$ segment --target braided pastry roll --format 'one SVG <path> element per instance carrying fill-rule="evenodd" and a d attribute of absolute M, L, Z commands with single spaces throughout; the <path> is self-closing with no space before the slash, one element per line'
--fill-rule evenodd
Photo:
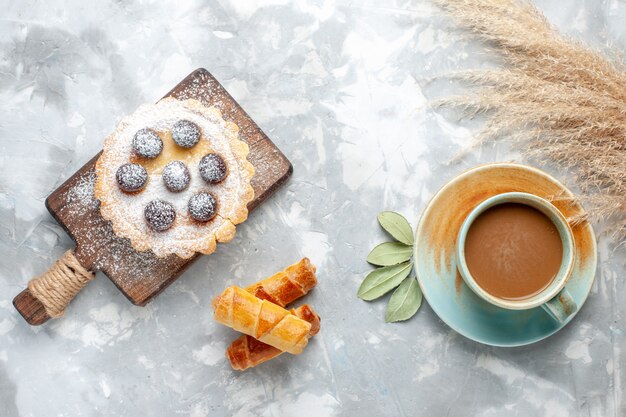
<path fill-rule="evenodd" d="M 233 369 L 242 371 L 255 366 L 259 365 L 276 357 L 283 353 L 281 350 L 260 341 L 248 335 L 243 335 L 230 344 L 226 351 L 226 355 L 230 362 Z M 311 324 L 311 328 L 309 332 L 309 338 L 318 333 L 320 329 L 320 319 L 310 306 L 305 304 L 295 309 L 289 310 L 295 315 Z"/>
<path fill-rule="evenodd" d="M 311 264 L 308 258 L 303 259 L 279 272 L 246 288 L 248 292 L 255 294 L 258 298 L 267 300 L 284 307 L 309 292 L 317 283 L 315 266 Z M 227 349 L 226 355 L 234 369 L 242 371 L 270 360 L 283 352 L 248 335 L 243 335 L 231 343 Z M 310 337 L 318 333 L 320 328 L 320 319 L 310 306 L 305 305 L 289 311 L 311 324 Z"/>
<path fill-rule="evenodd" d="M 214 310 L 214 316 L 215 320 L 240 332 L 251 336 L 282 351 L 294 354 L 300 354 L 308 342 L 311 324 L 300 318 L 276 304 L 259 298 L 243 289 L 236 286 L 231 286 L 213 300 L 212 306 Z"/>
<path fill-rule="evenodd" d="M 299 298 L 307 294 L 317 283 L 316 274 L 315 276 L 316 268 L 307 257 L 279 272 L 246 288 L 247 291 L 259 298 L 270 301 L 282 307 L 284 307 Z"/>

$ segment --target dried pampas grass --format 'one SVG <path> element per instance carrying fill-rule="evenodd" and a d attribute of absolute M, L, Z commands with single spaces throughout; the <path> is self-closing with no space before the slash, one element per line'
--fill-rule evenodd
<path fill-rule="evenodd" d="M 571 170 L 585 195 L 584 199 L 590 215 L 597 220 L 606 220 L 618 240 L 623 242 L 626 237 L 626 75 L 624 65 L 617 59 L 608 59 L 600 53 L 560 35 L 534 6 L 525 0 L 435 0 L 460 23 L 490 43 L 504 57 L 505 69 L 473 71 L 455 75 L 476 88 L 473 95 L 452 97 L 437 104 L 449 106 L 459 106 L 471 117 L 483 112 L 487 117 L 485 129 L 479 137 L 479 142 L 505 136 L 511 136 L 523 142 L 528 156 L 555 163 Z"/>

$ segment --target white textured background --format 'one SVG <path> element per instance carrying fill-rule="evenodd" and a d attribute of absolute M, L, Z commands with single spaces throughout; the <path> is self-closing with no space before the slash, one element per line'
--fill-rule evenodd
<path fill-rule="evenodd" d="M 363 261 L 370 248 L 383 238 L 374 218 L 383 208 L 401 211 L 415 224 L 423 207 L 438 187 L 459 172 L 480 162 L 523 159 L 504 148 L 488 146 L 456 165 L 445 164 L 476 131 L 424 106 L 433 93 L 428 77 L 459 69 L 480 66 L 491 59 L 485 47 L 467 38 L 426 1 L 269 1 L 262 4 L 246 0 L 174 2 L 122 1 L 0 1 L 0 417 L 79 416 L 373 416 L 626 416 L 625 387 L 626 338 L 623 333 L 626 291 L 623 252 L 614 252 L 604 237 L 600 243 L 600 263 L 590 299 L 575 320 L 560 333 L 533 346 L 511 349 L 490 348 L 468 341 L 446 327 L 425 303 L 415 318 L 405 324 L 383 324 L 384 302 L 366 303 L 355 298 L 356 288 L 370 267 Z M 134 307 L 101 275 L 75 299 L 64 318 L 37 328 L 27 326 L 11 306 L 12 297 L 73 244 L 44 208 L 45 197 L 100 149 L 101 142 L 122 115 L 132 112 L 141 103 L 155 101 L 197 66 L 209 69 L 292 161 L 296 170 L 291 181 L 241 226 L 234 242 L 201 259 L 177 282 L 145 308 Z M 212 321 L 209 300 L 230 283 L 246 284 L 273 272 L 307 255 L 318 265 L 320 285 L 306 300 L 322 315 L 322 331 L 300 357 L 285 356 L 244 374 L 232 372 L 222 353 L 234 333 Z M 623 0 L 550 2 L 543 0 L 538 5 L 564 32 L 595 45 L 626 49 L 626 4 Z M 571 186 L 568 176 L 545 167 Z"/>

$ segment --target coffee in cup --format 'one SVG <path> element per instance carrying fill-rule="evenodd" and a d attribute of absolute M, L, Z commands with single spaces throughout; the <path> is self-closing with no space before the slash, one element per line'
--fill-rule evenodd
<path fill-rule="evenodd" d="M 563 254 L 563 244 L 556 226 L 549 218 L 538 210 L 528 205 L 519 203 L 504 203 L 492 207 L 480 214 L 472 223 L 465 239 L 465 259 L 470 273 L 479 286 L 495 297 L 512 300 L 520 300 L 532 297 L 547 288 L 556 276 L 561 266 Z"/>
<path fill-rule="evenodd" d="M 497 195 L 487 199 L 471 211 L 461 227 L 457 240 L 457 267 L 465 283 L 480 297 L 492 304 L 506 309 L 521 310 L 542 306 L 555 320 L 564 322 L 577 311 L 577 305 L 564 287 L 573 269 L 575 248 L 573 236 L 567 221 L 557 208 L 543 198 L 522 192 L 512 192 Z"/>

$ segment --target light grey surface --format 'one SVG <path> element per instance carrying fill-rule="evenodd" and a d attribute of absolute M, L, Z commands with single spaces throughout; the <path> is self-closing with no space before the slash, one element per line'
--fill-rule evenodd
<path fill-rule="evenodd" d="M 427 98 L 436 93 L 425 78 L 458 69 L 480 66 L 491 59 L 485 48 L 458 31 L 427 2 L 273 1 L 262 4 L 243 0 L 194 2 L 37 2 L 0 0 L 0 401 L 0 416 L 301 416 L 589 416 L 626 416 L 625 387 L 626 338 L 623 333 L 626 291 L 623 252 L 614 252 L 604 237 L 600 242 L 600 265 L 590 298 L 576 319 L 560 333 L 533 346 L 512 349 L 490 348 L 467 340 L 447 328 L 425 303 L 414 319 L 402 324 L 383 324 L 385 302 L 366 303 L 355 298 L 356 289 L 369 267 L 364 260 L 370 248 L 385 237 L 374 220 L 379 210 L 392 209 L 405 214 L 413 224 L 436 189 L 459 172 L 481 162 L 523 159 L 504 148 L 485 147 L 454 166 L 447 164 L 476 131 L 426 107 Z M 210 70 L 288 156 L 296 168 L 292 180 L 239 227 L 234 242 L 199 260 L 185 275 L 145 308 L 132 306 L 102 274 L 72 302 L 64 318 L 30 328 L 13 309 L 11 299 L 73 244 L 44 208 L 44 197 L 97 152 L 118 119 L 145 102 L 153 102 L 192 70 L 201 66 Z M 287 355 L 246 373 L 233 372 L 222 354 L 235 333 L 213 322 L 209 303 L 227 284 L 247 284 L 303 257 L 308 255 L 318 267 L 320 285 L 305 299 L 322 315 L 322 331 L 299 358 Z M 626 3 L 618 0 L 603 1 L 539 2 L 551 21 L 569 34 L 600 46 L 610 43 L 622 51 L 626 48 Z M 570 186 L 572 181 L 560 171 L 554 173 Z"/>

